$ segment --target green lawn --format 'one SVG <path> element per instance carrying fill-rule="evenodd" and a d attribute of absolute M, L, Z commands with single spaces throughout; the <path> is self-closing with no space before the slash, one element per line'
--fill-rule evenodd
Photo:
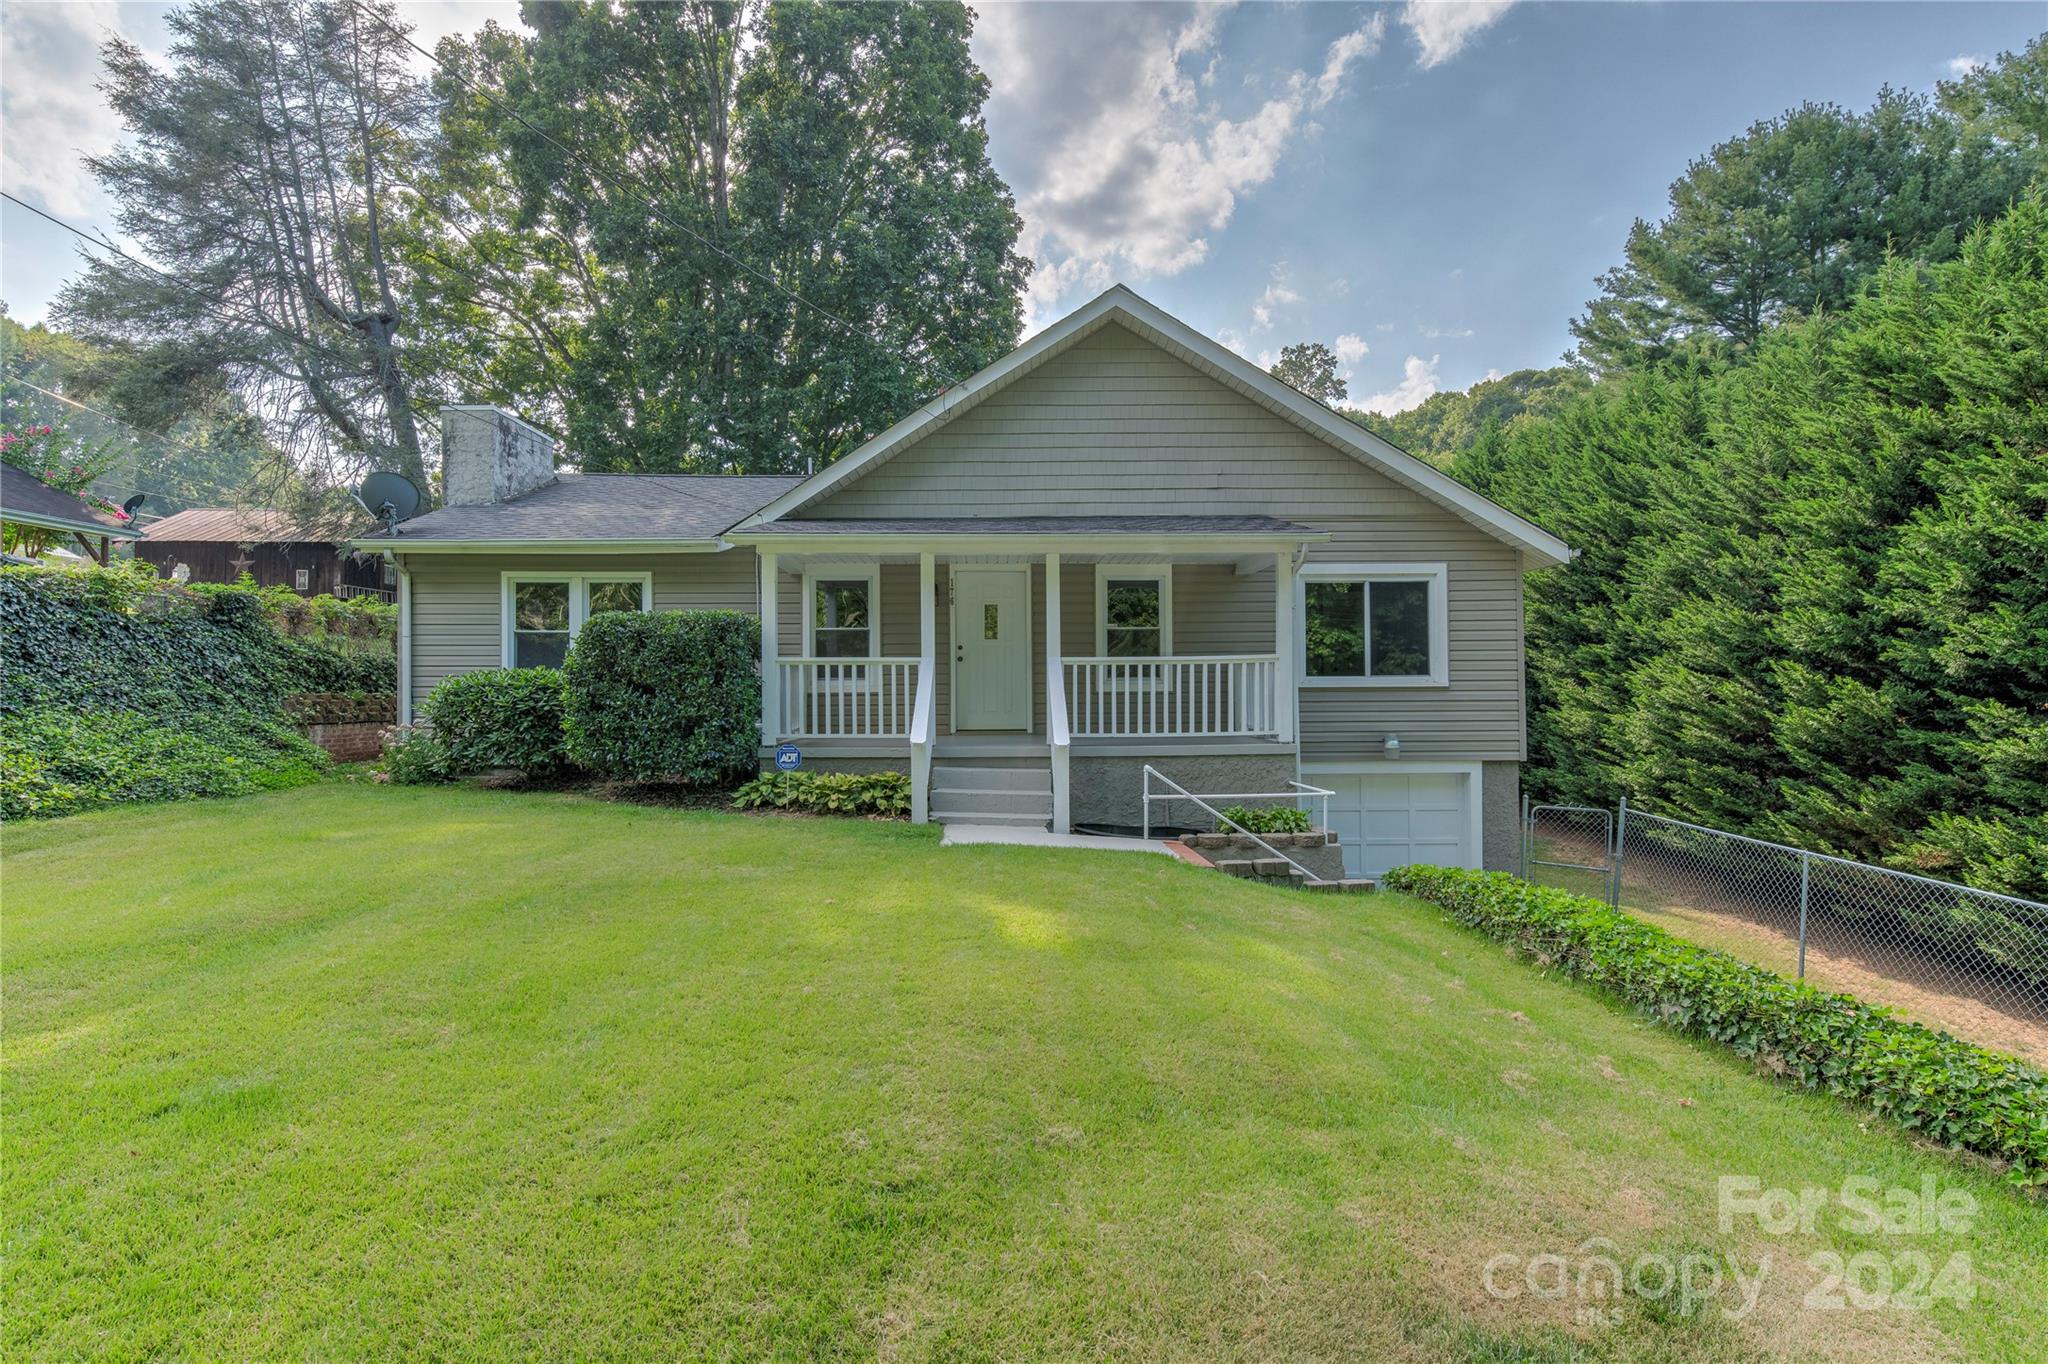
<path fill-rule="evenodd" d="M 2048 1209 L 1825 1098 L 1792 1092 L 1535 970 L 1405 898 L 1310 898 L 1135 855 L 937 847 L 933 829 L 664 811 L 569 797 L 330 784 L 256 798 L 114 813 L 4 831 L 3 1352 L 8 1359 L 133 1357 L 1448 1359 L 2030 1358 L 2048 1332 Z M 1740 1320 L 1651 1291 L 1622 1298 L 1618 1324 L 1574 1321 L 1575 1299 L 1489 1296 L 1483 1271 L 1494 1255 L 1570 1254 L 1598 1236 L 1625 1265 L 1648 1253 L 1770 1259 L 1755 1310 Z M 1716 1226 L 1716 1179 L 1833 1188 L 1854 1174 L 1917 1190 L 1926 1177 L 1977 1199 L 1968 1231 L 1892 1237 L 1848 1231 L 1831 1212 L 1810 1235 Z M 1824 1251 L 1970 1256 L 1976 1301 L 1927 1309 L 1805 1307 Z"/>

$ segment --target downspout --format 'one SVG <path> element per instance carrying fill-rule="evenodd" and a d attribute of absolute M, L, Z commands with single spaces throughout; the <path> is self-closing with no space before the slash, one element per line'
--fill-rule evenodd
<path fill-rule="evenodd" d="M 394 552 L 387 550 L 385 555 L 397 568 L 398 587 L 397 702 L 396 714 L 399 725 L 409 725 L 412 721 L 412 622 L 410 573 L 402 558 Z"/>

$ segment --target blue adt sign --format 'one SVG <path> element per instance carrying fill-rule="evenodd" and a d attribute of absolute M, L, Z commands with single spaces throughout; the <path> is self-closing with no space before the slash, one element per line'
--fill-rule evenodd
<path fill-rule="evenodd" d="M 778 747 L 775 754 L 775 766 L 782 771 L 792 771 L 797 769 L 801 762 L 801 752 L 795 745 L 785 743 Z"/>

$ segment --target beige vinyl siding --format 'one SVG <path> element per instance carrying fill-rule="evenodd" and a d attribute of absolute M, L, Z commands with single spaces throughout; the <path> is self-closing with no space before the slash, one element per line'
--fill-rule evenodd
<path fill-rule="evenodd" d="M 550 555 L 412 554 L 405 561 L 411 576 L 412 653 L 412 700 L 416 717 L 433 686 L 444 678 L 473 670 L 503 666 L 502 574 L 516 570 L 556 573 L 652 573 L 655 610 L 726 609 L 755 613 L 758 595 L 757 560 L 751 548 L 715 553 L 652 555 Z"/>
<path fill-rule="evenodd" d="M 1311 562 L 1442 562 L 1448 565 L 1450 686 L 1411 688 L 1304 688 L 1301 693 L 1302 758 L 1311 762 L 1377 757 L 1388 731 L 1400 735 L 1404 755 L 1439 761 L 1516 760 L 1524 753 L 1520 557 L 1513 548 L 1120 326 L 1110 324 L 801 514 L 809 517 L 1027 515 L 1268 514 L 1334 534 L 1331 542 L 1310 547 Z M 1231 565 L 1181 565 L 1175 576 L 1175 643 L 1182 653 L 1264 653 L 1272 650 L 1273 582 L 1270 572 L 1238 576 Z M 1069 562 L 1064 569 L 1065 652 L 1093 655 L 1093 566 Z"/>

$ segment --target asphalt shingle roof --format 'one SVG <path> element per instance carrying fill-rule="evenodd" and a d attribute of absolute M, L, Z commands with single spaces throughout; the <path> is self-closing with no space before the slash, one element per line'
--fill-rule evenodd
<path fill-rule="evenodd" d="M 1266 535 L 1317 534 L 1310 528 L 1267 515 L 1205 516 L 1063 516 L 781 520 L 757 528 L 764 533 L 843 534 L 1068 535 Z"/>
<path fill-rule="evenodd" d="M 11 465 L 0 464 L 0 519 L 59 529 L 87 529 L 90 533 L 129 538 L 134 533 L 120 523 L 74 495 L 52 487 L 26 472 Z"/>
<path fill-rule="evenodd" d="M 599 475 L 563 473 L 552 483 L 514 499 L 497 503 L 442 508 L 403 524 L 398 541 L 500 541 L 709 540 L 803 481 L 801 476 Z"/>

